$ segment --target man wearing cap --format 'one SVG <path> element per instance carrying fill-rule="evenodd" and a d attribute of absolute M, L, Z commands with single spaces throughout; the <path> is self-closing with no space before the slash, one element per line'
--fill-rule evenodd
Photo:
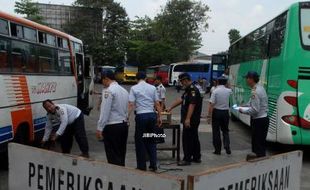
<path fill-rule="evenodd" d="M 97 127 L 97 131 L 96 135 L 98 139 L 103 140 L 104 142 L 105 149 L 108 162 L 109 163 L 122 166 L 125 166 L 126 147 L 127 143 L 128 131 L 128 126 L 127 122 L 128 114 L 128 92 L 115 81 L 115 76 L 113 71 L 107 70 L 102 73 L 102 83 L 104 87 L 102 94 L 102 99 L 100 112 L 100 116 Z"/>
<path fill-rule="evenodd" d="M 135 119 L 136 124 L 135 133 L 135 143 L 137 163 L 137 169 L 142 170 L 146 170 L 146 160 L 145 156 L 147 152 L 150 158 L 150 164 L 149 169 L 153 171 L 157 171 L 157 151 L 155 141 L 150 137 L 155 134 L 155 125 L 161 126 L 161 119 L 160 112 L 161 114 L 161 109 L 157 92 L 155 87 L 145 82 L 146 74 L 143 72 L 137 72 L 136 76 L 138 83 L 131 88 L 129 96 L 129 114 L 134 108 L 136 116 Z"/>
<path fill-rule="evenodd" d="M 84 118 L 83 114 L 80 109 L 74 106 L 66 104 L 54 104 L 51 100 L 47 99 L 47 100 L 43 101 L 42 105 L 47 112 L 47 121 L 43 138 L 41 143 L 44 145 L 50 140 L 55 141 L 59 139 L 61 144 L 61 148 L 63 153 L 70 153 L 72 148 L 73 142 L 73 136 L 76 140 L 82 153 L 81 156 L 88 158 L 89 156 L 89 147 L 87 138 L 85 130 Z M 57 131 L 54 133 L 55 129 Z"/>
<path fill-rule="evenodd" d="M 247 155 L 247 161 L 258 157 L 262 157 L 266 156 L 266 139 L 268 131 L 269 122 L 268 113 L 268 99 L 267 94 L 264 88 L 259 84 L 258 85 L 259 80 L 259 76 L 257 72 L 253 71 L 249 71 L 245 77 L 248 85 L 252 89 L 251 93 L 251 97 L 249 101 L 245 106 L 250 109 L 239 108 L 239 112 L 250 115 L 251 117 L 252 139 L 252 151 L 254 154 Z"/>
<path fill-rule="evenodd" d="M 198 89 L 192 83 L 191 77 L 188 73 L 184 73 L 179 76 L 179 80 L 185 88 L 185 92 L 183 93 L 182 97 L 176 100 L 167 111 L 169 112 L 177 106 L 181 105 L 181 122 L 183 125 L 182 141 L 183 147 L 184 156 L 183 161 L 178 163 L 179 166 L 183 166 L 190 165 L 191 162 L 200 163 L 201 161 L 201 155 L 200 144 L 198 134 L 198 128 L 200 123 L 200 119 L 202 108 L 202 98 Z"/>
<path fill-rule="evenodd" d="M 218 78 L 218 85 L 211 95 L 207 119 L 208 119 L 208 123 L 211 123 L 211 117 L 212 119 L 212 126 L 213 144 L 215 149 L 214 154 L 219 155 L 221 154 L 221 149 L 222 145 L 221 138 L 221 132 L 219 131 L 222 131 L 223 137 L 223 144 L 227 154 L 231 154 L 230 144 L 229 131 L 228 124 L 229 126 L 229 98 L 232 93 L 232 89 L 226 88 L 227 80 L 227 78 L 222 76 L 223 77 Z"/>
<path fill-rule="evenodd" d="M 161 107 L 161 110 L 164 110 L 165 106 L 166 92 L 166 90 L 163 84 L 162 83 L 162 78 L 161 76 L 157 76 L 154 82 L 155 88 L 156 86 L 157 93 Z"/>

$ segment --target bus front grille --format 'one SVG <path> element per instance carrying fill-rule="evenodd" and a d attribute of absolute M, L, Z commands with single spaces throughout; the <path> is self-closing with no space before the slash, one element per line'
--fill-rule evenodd
<path fill-rule="evenodd" d="M 298 74 L 298 79 L 309 80 L 310 80 L 310 67 L 299 67 Z"/>

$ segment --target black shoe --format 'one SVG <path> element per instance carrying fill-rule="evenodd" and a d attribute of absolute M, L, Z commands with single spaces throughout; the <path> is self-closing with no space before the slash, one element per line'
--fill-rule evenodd
<path fill-rule="evenodd" d="M 251 153 L 252 154 L 248 154 L 246 157 L 246 161 L 250 161 L 255 159 L 259 157 L 255 154 Z"/>
<path fill-rule="evenodd" d="M 203 161 L 200 159 L 193 159 L 192 162 L 197 163 L 201 163 Z"/>
<path fill-rule="evenodd" d="M 180 163 L 179 161 L 177 165 L 180 166 L 186 166 L 191 165 L 191 162 L 187 161 L 180 161 Z"/>
<path fill-rule="evenodd" d="M 156 167 L 158 166 L 149 166 L 149 170 L 153 172 L 156 172 L 158 168 Z"/>
<path fill-rule="evenodd" d="M 214 151 L 213 154 L 217 155 L 221 155 L 221 152 L 219 151 Z"/>
<path fill-rule="evenodd" d="M 226 154 L 231 155 L 231 153 L 232 153 L 230 149 L 226 149 Z"/>

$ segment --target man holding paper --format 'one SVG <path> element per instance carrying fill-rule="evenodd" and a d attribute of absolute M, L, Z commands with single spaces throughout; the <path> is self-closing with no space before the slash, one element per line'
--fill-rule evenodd
<path fill-rule="evenodd" d="M 259 84 L 258 85 L 259 80 L 259 76 L 257 72 L 253 71 L 249 71 L 245 77 L 248 85 L 252 89 L 251 93 L 251 97 L 249 101 L 245 106 L 247 108 L 240 107 L 239 110 L 240 113 L 247 114 L 251 116 L 252 139 L 252 151 L 254 154 L 247 155 L 247 160 L 256 159 L 254 158 L 262 157 L 266 156 L 266 139 L 268 131 L 269 124 L 268 111 L 268 99 L 267 94 L 264 88 Z"/>

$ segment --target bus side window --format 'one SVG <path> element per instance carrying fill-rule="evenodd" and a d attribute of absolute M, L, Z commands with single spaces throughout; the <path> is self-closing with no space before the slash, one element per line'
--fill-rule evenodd
<path fill-rule="evenodd" d="M 18 41 L 13 40 L 12 43 L 12 71 L 15 72 L 19 73 L 22 72 L 31 72 L 31 73 L 39 71 L 36 63 L 36 46 L 32 44 Z"/>
<path fill-rule="evenodd" d="M 39 49 L 39 59 L 40 71 L 46 73 L 59 73 L 60 69 L 58 64 L 57 61 L 57 54 L 55 49 L 47 48 L 40 46 Z"/>
<path fill-rule="evenodd" d="M 71 65 L 70 56 L 70 52 L 66 51 L 59 50 L 58 53 L 58 65 L 59 69 L 61 72 L 61 74 L 68 75 L 72 75 L 73 71 L 72 73 Z"/>
<path fill-rule="evenodd" d="M 273 33 L 272 31 L 270 42 L 270 56 L 273 57 L 279 56 L 281 53 L 282 48 L 284 40 L 285 31 L 286 27 L 287 13 L 285 13 L 276 18 Z"/>
<path fill-rule="evenodd" d="M 8 35 L 9 33 L 8 26 L 8 22 L 6 20 L 0 19 L 0 33 L 3 34 Z"/>
<path fill-rule="evenodd" d="M 9 47 L 8 41 L 1 39 L 0 40 L 0 72 L 9 72 L 10 70 L 10 66 L 8 60 L 8 45 Z"/>
<path fill-rule="evenodd" d="M 23 38 L 23 27 L 19 25 L 12 23 L 10 24 L 11 30 L 11 35 L 19 38 Z"/>

